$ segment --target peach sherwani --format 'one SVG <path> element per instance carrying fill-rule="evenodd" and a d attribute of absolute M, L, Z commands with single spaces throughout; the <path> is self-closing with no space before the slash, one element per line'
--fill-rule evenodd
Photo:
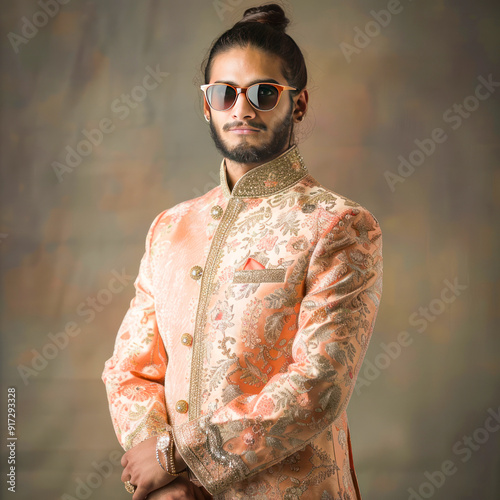
<path fill-rule="evenodd" d="M 354 466 L 346 409 L 372 333 L 382 292 L 382 236 L 378 220 L 363 206 L 320 185 L 309 173 L 295 145 L 280 156 L 245 173 L 229 191 L 224 159 L 220 166 L 220 185 L 198 198 L 183 202 L 157 215 L 150 228 L 135 287 L 137 292 L 118 332 L 112 357 L 106 362 L 102 378 L 106 386 L 112 419 L 120 444 L 127 450 L 148 438 L 164 432 L 166 423 L 173 426 L 175 443 L 189 467 L 191 478 L 198 481 L 217 499 L 360 499 Z"/>

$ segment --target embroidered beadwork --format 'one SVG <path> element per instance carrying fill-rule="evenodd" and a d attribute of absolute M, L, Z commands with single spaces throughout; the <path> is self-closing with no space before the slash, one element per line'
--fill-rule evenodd
<path fill-rule="evenodd" d="M 166 424 L 163 416 L 157 411 L 153 409 L 147 417 L 143 419 L 133 432 L 125 439 L 124 448 L 127 451 L 140 442 L 151 435 L 155 435 L 160 434 L 165 431 L 165 426 Z"/>
<path fill-rule="evenodd" d="M 233 283 L 247 283 L 280 282 L 284 282 L 286 274 L 286 269 L 282 268 L 275 269 L 267 269 L 245 270 L 236 270 L 234 273 Z"/>
<path fill-rule="evenodd" d="M 208 301 L 212 291 L 221 256 L 221 250 L 226 240 L 228 233 L 241 210 L 245 207 L 245 203 L 241 199 L 231 198 L 214 235 L 205 266 L 205 270 L 202 277 L 200 294 L 196 316 L 195 331 L 193 341 L 193 352 L 191 368 L 191 380 L 189 396 L 189 419 L 192 420 L 200 416 L 201 408 L 201 393 L 202 389 L 201 385 L 203 366 L 203 361 L 205 353 L 205 340 L 203 337 L 203 332 L 206 322 L 206 313 Z"/>
<path fill-rule="evenodd" d="M 187 463 L 194 463 L 199 461 L 199 457 L 193 450 L 192 445 L 193 441 L 204 442 L 209 456 L 224 468 L 225 476 L 221 482 L 220 478 L 216 488 L 212 488 L 214 481 L 213 471 L 208 468 L 202 467 L 197 468 L 198 477 L 206 487 L 210 488 L 210 492 L 216 495 L 229 487 L 230 485 L 241 481 L 249 475 L 250 471 L 240 456 L 231 453 L 225 450 L 222 445 L 222 438 L 216 426 L 209 424 L 211 415 L 206 415 L 200 419 L 196 428 L 189 426 L 178 426 L 173 434 L 175 443 Z"/>
<path fill-rule="evenodd" d="M 308 171 L 303 159 L 298 150 L 296 145 L 294 145 L 278 157 L 268 162 L 253 168 L 242 176 L 235 184 L 231 192 L 229 190 L 226 175 L 225 165 L 223 160 L 220 167 L 220 179 L 223 192 L 226 197 L 257 198 L 274 194 L 287 188 L 294 184 L 307 175 Z"/>

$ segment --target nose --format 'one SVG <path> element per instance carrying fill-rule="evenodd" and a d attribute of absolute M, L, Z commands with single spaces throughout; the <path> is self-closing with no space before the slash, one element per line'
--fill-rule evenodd
<path fill-rule="evenodd" d="M 238 120 L 246 119 L 250 119 L 255 118 L 256 115 L 255 110 L 250 104 L 246 96 L 245 91 L 240 91 L 237 96 L 236 101 L 234 105 L 231 109 L 231 114 L 233 119 L 240 119 Z"/>

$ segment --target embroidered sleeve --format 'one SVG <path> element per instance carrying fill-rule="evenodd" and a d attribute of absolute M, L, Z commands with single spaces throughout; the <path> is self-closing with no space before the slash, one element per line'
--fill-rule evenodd
<path fill-rule="evenodd" d="M 167 359 L 162 339 L 159 334 L 156 318 L 154 297 L 152 290 L 151 245 L 153 232 L 161 213 L 151 225 L 146 241 L 146 249 L 141 261 L 138 275 L 134 284 L 136 293 L 118 331 L 112 357 L 105 363 L 102 379 L 106 387 L 113 426 L 121 446 L 127 450 L 152 436 L 162 433 L 166 427 L 166 414 L 164 390 L 164 381 Z"/>
<path fill-rule="evenodd" d="M 243 394 L 213 412 L 174 428 L 174 438 L 182 456 L 206 489 L 213 494 L 223 491 L 234 483 L 247 478 L 277 463 L 304 446 L 341 416 L 348 403 L 372 333 L 382 293 L 382 234 L 378 222 L 369 211 L 361 207 L 346 210 L 332 222 L 314 247 L 305 279 L 305 295 L 300 305 L 298 328 L 292 347 L 292 362 L 284 372 L 274 376 L 257 395 Z"/>

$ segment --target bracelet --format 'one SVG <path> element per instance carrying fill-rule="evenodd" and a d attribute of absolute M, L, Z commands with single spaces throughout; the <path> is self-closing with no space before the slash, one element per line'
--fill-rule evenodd
<path fill-rule="evenodd" d="M 166 468 L 162 465 L 159 455 L 159 451 L 161 451 L 163 455 L 165 460 L 165 464 L 167 465 L 167 457 L 166 453 L 168 446 L 170 442 L 170 436 L 168 435 L 164 435 L 162 436 L 158 436 L 156 446 L 156 458 L 161 468 L 166 472 L 168 472 Z"/>
<path fill-rule="evenodd" d="M 174 453 L 174 445 L 173 434 L 171 430 L 169 430 L 170 441 L 170 445 L 168 449 L 169 465 L 167 465 L 167 471 L 170 475 L 175 476 L 179 476 L 184 471 L 181 471 L 177 472 L 175 468 Z"/>
<path fill-rule="evenodd" d="M 174 453 L 174 442 L 172 433 L 170 427 L 165 434 L 158 437 L 156 447 L 156 458 L 162 469 L 170 475 L 175 477 L 180 475 L 184 471 L 177 472 L 175 468 Z M 165 460 L 165 468 L 161 463 L 158 452 L 160 451 L 163 453 Z"/>
<path fill-rule="evenodd" d="M 158 463 L 162 469 L 166 472 L 166 470 L 162 464 L 160 459 L 159 456 L 159 450 L 157 445 L 156 452 L 156 458 Z"/>

